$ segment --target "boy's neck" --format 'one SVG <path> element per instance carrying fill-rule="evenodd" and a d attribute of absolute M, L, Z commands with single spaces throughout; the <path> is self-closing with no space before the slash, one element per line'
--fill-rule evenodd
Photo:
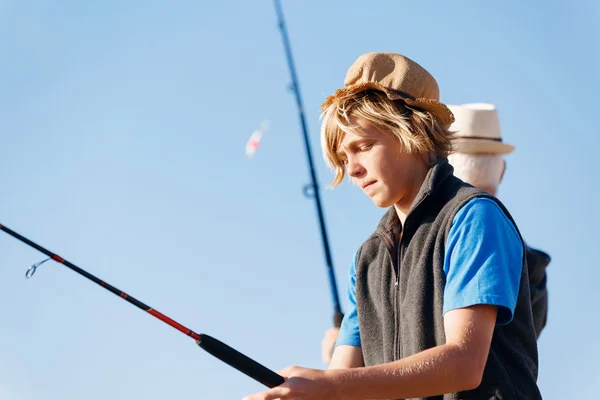
<path fill-rule="evenodd" d="M 403 198 L 398 202 L 394 204 L 395 209 L 401 223 L 403 227 L 410 209 L 420 190 L 430 168 L 424 168 L 416 172 L 410 188 L 407 195 L 403 196 Z"/>

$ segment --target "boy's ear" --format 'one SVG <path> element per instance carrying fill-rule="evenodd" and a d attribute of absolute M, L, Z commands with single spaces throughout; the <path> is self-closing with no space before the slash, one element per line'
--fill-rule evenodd
<path fill-rule="evenodd" d="M 424 153 L 422 156 L 425 163 L 429 166 L 433 166 L 438 160 L 437 156 L 432 152 L 427 152 L 429 153 Z"/>

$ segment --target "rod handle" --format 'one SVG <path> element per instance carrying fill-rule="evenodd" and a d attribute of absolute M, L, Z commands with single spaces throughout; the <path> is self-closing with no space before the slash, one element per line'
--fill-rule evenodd
<path fill-rule="evenodd" d="M 333 317 L 334 327 L 339 328 L 341 327 L 341 324 L 344 317 L 344 315 L 341 311 L 337 310 L 336 310 Z"/>
<path fill-rule="evenodd" d="M 197 344 L 206 351 L 227 364 L 257 381 L 270 388 L 278 386 L 285 382 L 284 378 L 276 373 L 229 346 L 222 342 L 206 334 L 201 334 Z"/>

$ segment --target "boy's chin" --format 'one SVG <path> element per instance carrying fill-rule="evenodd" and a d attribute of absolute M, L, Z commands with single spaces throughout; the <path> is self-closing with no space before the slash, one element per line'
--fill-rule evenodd
<path fill-rule="evenodd" d="M 378 196 L 373 196 L 375 197 L 371 197 L 371 199 L 375 205 L 381 208 L 388 208 L 394 204 L 392 200 Z"/>

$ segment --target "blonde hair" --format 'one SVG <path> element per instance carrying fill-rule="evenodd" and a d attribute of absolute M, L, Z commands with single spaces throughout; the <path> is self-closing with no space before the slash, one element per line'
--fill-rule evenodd
<path fill-rule="evenodd" d="M 452 135 L 448 132 L 448 127 L 440 124 L 431 113 L 407 105 L 401 100 L 390 100 L 383 92 L 368 90 L 338 98 L 323 111 L 321 129 L 321 145 L 324 158 L 328 166 L 334 170 L 335 176 L 330 186 L 335 187 L 341 183 L 345 175 L 345 165 L 337 153 L 346 132 L 361 135 L 361 127 L 351 122 L 350 118 L 361 118 L 383 132 L 389 132 L 397 138 L 405 151 L 411 154 L 427 154 L 436 159 L 445 157 L 450 153 L 452 146 Z"/>

